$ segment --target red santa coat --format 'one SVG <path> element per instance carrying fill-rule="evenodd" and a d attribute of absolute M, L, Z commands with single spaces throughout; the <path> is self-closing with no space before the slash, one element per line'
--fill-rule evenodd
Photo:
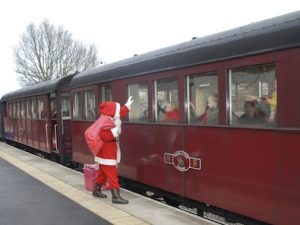
<path fill-rule="evenodd" d="M 115 126 L 111 128 L 109 128 L 101 129 L 99 135 L 103 142 L 103 147 L 99 152 L 95 158 L 95 162 L 98 162 L 99 164 L 111 166 L 116 165 L 120 162 L 121 154 L 118 141 L 118 138 L 120 134 L 121 130 L 120 124 L 115 124 Z M 105 102 L 100 105 L 100 109 L 99 110 L 102 116 L 103 115 L 110 116 L 106 119 L 110 119 L 115 122 L 116 118 L 120 117 L 121 118 L 125 117 L 129 110 L 126 105 L 121 107 L 120 108 L 120 104 L 116 102 Z"/>

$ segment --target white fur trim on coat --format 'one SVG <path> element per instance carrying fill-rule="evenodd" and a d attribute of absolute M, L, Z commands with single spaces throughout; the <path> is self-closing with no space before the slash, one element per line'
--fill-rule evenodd
<path fill-rule="evenodd" d="M 98 157 L 95 156 L 95 162 L 100 163 L 98 164 L 109 165 L 117 165 L 117 160 L 111 159 L 105 159 Z"/>
<path fill-rule="evenodd" d="M 115 113 L 114 118 L 118 117 L 120 114 L 120 104 L 116 102 L 116 109 Z"/>

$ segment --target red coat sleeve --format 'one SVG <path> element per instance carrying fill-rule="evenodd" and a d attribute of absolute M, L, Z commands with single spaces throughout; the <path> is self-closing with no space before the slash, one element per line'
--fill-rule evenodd
<path fill-rule="evenodd" d="M 127 107 L 128 106 L 122 106 L 120 109 L 120 118 L 123 118 L 128 114 L 129 110 Z"/>

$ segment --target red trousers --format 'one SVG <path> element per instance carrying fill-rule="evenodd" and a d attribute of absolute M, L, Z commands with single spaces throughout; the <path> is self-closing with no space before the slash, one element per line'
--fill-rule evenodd
<path fill-rule="evenodd" d="M 108 188 L 111 189 L 119 189 L 120 187 L 118 180 L 118 173 L 117 166 L 112 166 L 104 165 L 100 164 L 99 167 L 98 173 L 97 174 L 96 183 L 104 185 L 104 184 L 108 185 Z"/>

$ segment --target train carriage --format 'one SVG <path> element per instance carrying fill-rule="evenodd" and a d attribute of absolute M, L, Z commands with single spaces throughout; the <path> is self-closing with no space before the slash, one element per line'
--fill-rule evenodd
<path fill-rule="evenodd" d="M 48 82 L 5 95 L 1 101 L 4 107 L 4 135 L 6 139 L 33 147 L 47 153 L 58 152 L 64 157 L 70 155 L 72 161 L 80 164 L 93 162 L 94 160 L 86 145 L 83 134 L 86 129 L 98 116 L 97 108 L 100 102 L 112 100 L 124 103 L 129 96 L 133 96 L 134 100 L 131 111 L 122 126 L 123 133 L 120 139 L 122 159 L 118 170 L 125 185 L 133 184 L 163 196 L 168 203 L 181 204 L 198 208 L 198 212 L 220 209 L 231 215 L 237 214 L 269 224 L 298 224 L 300 207 L 300 145 L 298 140 L 300 136 L 300 93 L 298 89 L 300 85 L 300 11 L 293 13 L 201 38 L 194 38 L 190 41 L 85 71 L 70 77 Z M 41 102 L 44 102 L 44 120 L 42 118 Z M 54 120 L 51 115 L 55 108 L 58 112 Z M 53 127 L 50 132 L 49 123 Z M 70 98 L 72 103 L 69 110 Z"/>
<path fill-rule="evenodd" d="M 3 121 L 4 125 L 3 132 L 4 138 L 9 142 L 15 144 L 21 144 L 23 148 L 34 150 L 39 152 L 48 156 L 53 156 L 58 159 L 63 163 L 71 160 L 71 151 L 70 120 L 71 116 L 70 107 L 70 93 L 67 84 L 73 75 L 58 79 L 48 81 L 23 88 L 7 94 L 2 97 L 1 102 L 3 106 Z"/>
<path fill-rule="evenodd" d="M 83 72 L 74 77 L 70 83 L 73 99 L 73 113 L 72 126 L 73 146 L 73 159 L 81 163 L 92 162 L 94 158 L 87 153 L 83 132 L 97 116 L 97 103 L 109 99 L 125 103 L 128 96 L 133 96 L 135 100 L 132 110 L 123 125 L 123 133 L 121 137 L 122 161 L 120 165 L 120 176 L 134 182 L 153 187 L 167 194 L 166 199 L 171 202 L 177 198 L 193 200 L 273 224 L 297 224 L 299 219 L 298 213 L 300 209 L 299 162 L 300 156 L 299 151 L 300 97 L 298 89 L 300 85 L 300 11 L 290 14 L 202 38 L 197 38 L 190 41 Z M 207 102 L 212 95 L 217 95 L 218 107 L 217 117 L 213 120 L 207 118 L 210 113 Z M 246 112 L 255 110 L 255 119 L 247 119 Z M 172 104 L 177 111 L 171 114 L 167 112 L 168 104 Z M 89 107 L 93 108 L 93 117 L 88 117 Z M 203 204 L 195 204 L 199 211 L 203 210 Z M 77 102 L 81 102 L 82 106 L 78 108 Z M 92 104 L 88 105 L 88 99 L 92 100 Z"/>

